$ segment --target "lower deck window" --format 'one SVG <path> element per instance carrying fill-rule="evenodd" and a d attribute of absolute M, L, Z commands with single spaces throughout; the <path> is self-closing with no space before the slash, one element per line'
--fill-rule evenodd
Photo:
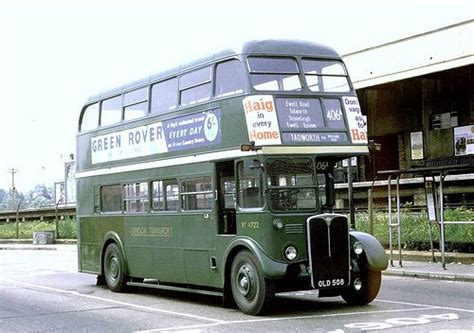
<path fill-rule="evenodd" d="M 202 177 L 181 181 L 181 187 L 182 209 L 185 210 L 207 210 L 212 209 L 214 198 L 212 187 L 212 181 L 210 176 Z"/>
<path fill-rule="evenodd" d="M 100 208 L 101 212 L 121 212 L 122 190 L 122 185 L 108 185 L 106 186 L 102 186 L 100 190 L 101 204 Z"/>
<path fill-rule="evenodd" d="M 154 181 L 152 184 L 153 192 L 153 198 L 152 207 L 154 211 L 177 211 L 178 209 L 179 196 L 178 195 L 178 184 L 176 180 L 166 180 L 164 181 Z"/>
<path fill-rule="evenodd" d="M 127 184 L 123 186 L 123 190 L 124 196 L 123 195 L 124 212 L 145 212 L 149 210 L 148 187 L 148 183 L 144 182 L 141 183 Z"/>

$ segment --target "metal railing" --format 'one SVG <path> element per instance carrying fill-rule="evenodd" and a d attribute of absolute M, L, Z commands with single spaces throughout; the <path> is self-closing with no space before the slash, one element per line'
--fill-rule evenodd
<path fill-rule="evenodd" d="M 400 177 L 404 174 L 413 174 L 422 175 L 424 181 L 428 218 L 430 243 L 433 261 L 435 262 L 434 247 L 432 225 L 437 225 L 439 230 L 440 247 L 442 264 L 443 269 L 446 269 L 445 248 L 445 225 L 454 224 L 474 224 L 474 221 L 446 221 L 444 217 L 444 201 L 443 184 L 447 175 L 451 173 L 474 172 L 474 166 L 470 165 L 456 165 L 454 166 L 430 167 L 395 170 L 386 170 L 377 172 L 380 175 L 388 175 L 388 179 L 387 183 L 389 220 L 389 244 L 390 256 L 389 254 L 390 265 L 394 267 L 393 260 L 393 241 L 394 227 L 397 231 L 397 235 L 399 266 L 403 266 L 402 261 L 402 229 L 401 218 L 400 195 Z M 394 222 L 394 213 L 392 207 L 392 184 L 395 177 L 396 192 L 395 196 L 396 206 L 396 222 Z"/>

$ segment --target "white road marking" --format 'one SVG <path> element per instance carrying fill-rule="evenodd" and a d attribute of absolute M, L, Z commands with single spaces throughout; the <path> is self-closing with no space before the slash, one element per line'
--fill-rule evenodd
<path fill-rule="evenodd" d="M 417 307 L 417 308 L 404 309 L 384 310 L 369 311 L 351 312 L 332 314 L 315 315 L 299 316 L 290 317 L 268 318 L 263 318 L 244 320 L 229 321 L 225 322 L 206 324 L 173 327 L 161 328 L 139 331 L 135 331 L 135 333 L 140 333 L 155 332 L 164 331 L 185 330 L 201 328 L 239 324 L 270 322 L 310 319 L 325 318 L 366 314 L 394 313 L 401 312 L 410 311 L 414 311 L 429 310 L 433 308 L 427 307 L 421 308 Z"/>
<path fill-rule="evenodd" d="M 130 303 L 109 299 L 90 295 L 82 294 L 76 291 L 62 289 L 49 287 L 6 279 L 4 278 L 0 278 L 0 281 L 2 281 L 17 285 L 43 290 L 59 293 L 72 295 L 81 297 L 110 303 L 132 308 L 171 315 L 179 317 L 188 318 L 209 322 L 214 323 L 226 323 L 223 321 L 214 319 L 206 317 L 189 314 L 167 310 L 151 307 Z"/>
<path fill-rule="evenodd" d="M 378 299 L 375 299 L 374 302 L 379 302 L 404 305 L 411 306 L 429 307 L 433 309 L 440 309 L 463 312 L 474 313 L 474 310 L 469 309 L 457 308 L 441 306 L 430 305 L 426 304 L 412 303 L 408 302 L 394 301 Z"/>
<path fill-rule="evenodd" d="M 377 299 L 373 302 L 379 302 L 396 304 L 408 306 L 414 306 L 415 308 L 398 309 L 390 310 L 369 311 L 361 312 L 354 312 L 334 314 L 316 315 L 302 316 L 292 317 L 270 318 L 255 319 L 251 320 L 233 321 L 208 324 L 162 328 L 153 329 L 135 332 L 138 333 L 181 330 L 204 328 L 236 324 L 267 322 L 289 320 L 311 319 L 354 315 L 367 314 L 373 314 L 388 313 L 412 311 L 429 310 L 438 309 L 456 311 L 474 313 L 474 310 L 449 307 L 437 306 L 426 304 L 412 303 L 406 302 L 383 300 Z"/>

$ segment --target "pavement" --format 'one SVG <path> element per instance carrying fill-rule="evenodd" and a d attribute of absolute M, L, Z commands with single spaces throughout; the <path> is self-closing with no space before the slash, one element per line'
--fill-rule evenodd
<path fill-rule="evenodd" d="M 430 251 L 408 251 L 402 250 L 402 261 L 399 261 L 398 255 L 398 251 L 393 253 L 392 260 L 389 260 L 389 265 L 386 271 L 383 272 L 384 275 L 441 280 L 469 282 L 474 282 L 474 253 L 467 253 L 447 252 L 445 255 L 445 268 L 443 268 L 441 254 L 435 251 L 435 262 Z M 389 257 L 389 250 L 385 251 Z"/>
<path fill-rule="evenodd" d="M 387 269 L 382 274 L 389 276 L 397 276 L 413 278 L 455 281 L 468 282 L 474 283 L 474 253 L 465 253 L 447 252 L 445 256 L 446 264 L 444 269 L 441 263 L 441 256 L 439 252 L 435 252 L 435 258 L 436 262 L 433 262 L 431 252 L 427 251 L 410 251 L 402 250 L 402 261 L 398 261 L 398 251 L 394 251 L 392 258 Z M 67 241 L 60 244 L 34 245 L 30 242 L 22 242 L 10 243 L 0 240 L 0 250 L 47 250 L 51 251 L 62 250 L 75 246 L 75 241 Z M 389 251 L 387 250 L 387 255 L 389 258 Z"/>

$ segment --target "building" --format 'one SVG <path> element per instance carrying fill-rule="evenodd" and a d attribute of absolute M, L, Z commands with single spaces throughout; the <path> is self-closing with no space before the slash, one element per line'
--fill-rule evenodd
<path fill-rule="evenodd" d="M 384 175 L 376 175 L 379 170 L 392 170 L 422 167 L 468 164 L 473 166 L 472 173 L 449 177 L 449 186 L 444 193 L 451 195 L 452 201 L 469 200 L 474 203 L 474 20 L 466 21 L 351 53 L 343 56 L 357 92 L 363 112 L 367 115 L 369 139 L 381 145 L 381 151 L 371 153 L 370 158 L 358 161 L 357 172 L 359 182 L 355 184 L 355 198 L 363 199 L 374 178 L 383 179 Z M 406 184 L 411 184 L 404 194 L 406 201 L 416 202 L 419 195 L 424 197 L 424 192 L 417 183 L 423 185 L 423 181 L 405 180 Z M 405 174 L 405 178 L 412 178 L 416 175 Z M 381 192 L 380 197 L 387 195 Z"/>

